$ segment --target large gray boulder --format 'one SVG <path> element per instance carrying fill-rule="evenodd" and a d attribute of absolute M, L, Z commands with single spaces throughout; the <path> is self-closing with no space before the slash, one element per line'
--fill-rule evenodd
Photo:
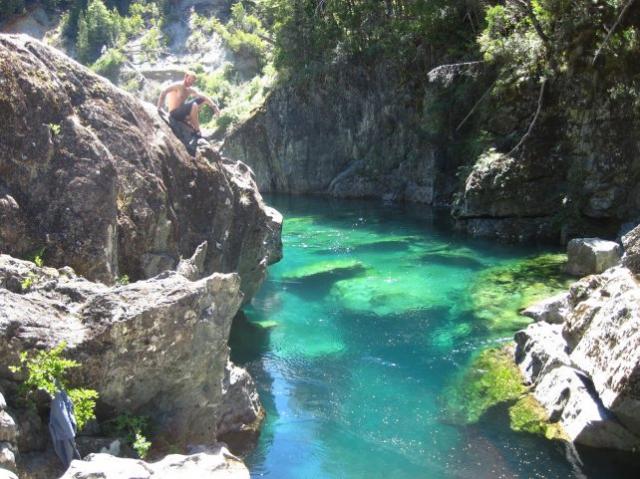
<path fill-rule="evenodd" d="M 567 254 L 568 258 L 566 270 L 569 274 L 580 276 L 602 273 L 607 269 L 616 265 L 620 262 L 621 253 L 621 249 L 618 243 L 597 238 L 579 238 L 569 241 L 567 248 Z"/>
<path fill-rule="evenodd" d="M 39 268 L 32 263 L 0 255 L 0 348 L 0 379 L 17 380 L 6 368 L 18 362 L 19 352 L 54 347 L 63 341 L 67 343 L 68 355 L 83 365 L 72 373 L 72 383 L 96 389 L 99 393 L 102 406 L 115 411 L 149 416 L 157 429 L 171 444 L 212 443 L 221 431 L 236 430 L 247 424 L 255 428 L 263 416 L 253 381 L 246 381 L 240 392 L 225 385 L 229 375 L 235 377 L 243 375 L 229 361 L 228 340 L 231 324 L 243 298 L 238 275 L 215 273 L 193 282 L 176 272 L 166 272 L 151 279 L 117 287 L 109 287 L 77 277 L 70 269 Z M 24 278 L 32 278 L 32 285 L 25 289 Z M 243 392 L 251 396 L 240 401 Z"/>
<path fill-rule="evenodd" d="M 603 274 L 587 276 L 571 286 L 569 293 L 555 298 L 531 308 L 539 313 L 536 319 L 549 318 L 555 325 L 543 320 L 532 324 L 516 334 L 516 361 L 519 365 L 525 381 L 532 385 L 533 395 L 544 406 L 552 421 L 559 421 L 570 439 L 588 446 L 633 450 L 640 446 L 640 350 L 640 288 L 632 272 L 623 267 L 608 268 Z"/>
<path fill-rule="evenodd" d="M 170 454 L 158 462 L 148 463 L 140 460 L 120 458 L 101 453 L 89 455 L 84 461 L 74 460 L 68 470 L 60 479 L 188 479 L 194 478 L 203 479 L 249 479 L 249 472 L 240 459 L 232 455 L 224 446 L 218 445 L 205 452 L 189 455 Z"/>
<path fill-rule="evenodd" d="M 204 263 L 204 274 L 239 272 L 246 300 L 253 295 L 264 277 L 267 265 L 281 257 L 280 235 L 281 217 L 276 211 L 266 206 L 257 190 L 251 170 L 244 164 L 220 157 L 212 148 L 202 148 L 193 158 L 151 105 L 145 104 L 57 51 L 27 36 L 0 35 L 0 115 L 3 121 L 0 138 L 0 251 L 19 257 L 43 247 L 45 263 L 57 267 L 68 265 L 86 278 L 111 284 L 119 276 L 126 274 L 132 279 L 149 278 L 176 266 L 181 257 L 189 257 L 198 245 L 207 240 L 209 246 Z"/>

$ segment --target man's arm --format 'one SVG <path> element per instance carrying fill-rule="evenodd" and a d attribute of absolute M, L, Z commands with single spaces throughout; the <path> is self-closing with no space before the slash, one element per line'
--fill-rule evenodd
<path fill-rule="evenodd" d="M 172 91 L 174 91 L 179 87 L 179 83 L 176 83 L 171 85 L 161 92 L 161 93 L 158 99 L 157 105 L 157 109 L 160 111 L 164 106 L 165 99 L 167 94 Z"/>
<path fill-rule="evenodd" d="M 205 95 L 198 90 L 194 88 L 190 88 L 189 91 L 190 96 L 203 99 L 206 104 L 207 104 L 214 110 L 215 114 L 220 114 L 220 110 L 216 103 L 209 97 Z"/>

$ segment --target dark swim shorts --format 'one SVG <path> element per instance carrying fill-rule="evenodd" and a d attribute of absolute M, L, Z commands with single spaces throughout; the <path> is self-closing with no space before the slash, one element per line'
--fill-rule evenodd
<path fill-rule="evenodd" d="M 197 104 L 199 105 L 206 101 L 202 98 L 197 98 L 192 100 L 187 101 L 180 106 L 170 112 L 170 116 L 175 119 L 179 121 L 183 121 L 190 114 L 191 110 L 193 104 Z"/>

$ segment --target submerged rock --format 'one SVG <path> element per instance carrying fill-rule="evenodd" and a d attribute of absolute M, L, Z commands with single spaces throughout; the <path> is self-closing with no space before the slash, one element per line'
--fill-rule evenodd
<path fill-rule="evenodd" d="M 512 353 L 509 349 L 486 349 L 473 358 L 469 366 L 447 388 L 441 397 L 445 418 L 453 423 L 465 425 L 477 422 L 484 413 L 491 407 L 502 402 L 515 400 L 521 397 L 527 390 L 522 383 L 517 367 L 513 364 Z"/>
<path fill-rule="evenodd" d="M 562 255 L 544 254 L 538 256 L 491 268 L 479 273 L 470 289 L 470 299 L 472 308 L 476 316 L 485 324 L 487 328 L 497 332 L 512 331 L 527 324 L 529 320 L 520 314 L 520 311 L 547 296 L 566 289 L 570 283 L 570 279 L 563 271 L 563 267 L 566 257 Z"/>
<path fill-rule="evenodd" d="M 0 255 L 0 287 L 0 302 L 4 305 L 0 312 L 0 378 L 14 380 L 7 367 L 18 362 L 19 352 L 35 349 L 50 349 L 65 341 L 68 348 L 67 355 L 81 363 L 81 367 L 72 372 L 72 383 L 99 391 L 101 405 L 115 411 L 147 416 L 167 442 L 179 446 L 188 443 L 212 443 L 219 433 L 242 428 L 245 421 L 253 425 L 262 417 L 254 383 L 244 372 L 228 363 L 229 351 L 227 344 L 232 321 L 242 301 L 239 275 L 216 273 L 194 282 L 175 272 L 166 272 L 151 279 L 113 288 L 87 281 L 68 269 L 39 268 L 32 263 Z M 24 277 L 32 278 L 32 283 L 25 291 L 21 283 Z M 233 387 L 239 377 L 243 379 L 241 388 Z"/>
<path fill-rule="evenodd" d="M 569 241 L 567 249 L 568 260 L 567 263 L 567 272 L 573 275 L 580 276 L 603 273 L 606 269 L 614 266 L 620 262 L 621 252 L 621 248 L 617 243 L 596 238 L 581 238 Z"/>
<path fill-rule="evenodd" d="M 288 272 L 282 277 L 286 280 L 293 280 L 317 278 L 328 276 L 344 277 L 345 276 L 354 276 L 365 272 L 366 268 L 360 261 L 353 259 L 336 259 L 310 264 Z"/>
<path fill-rule="evenodd" d="M 67 471 L 60 479 L 93 479 L 97 478 L 106 479 L 184 479 L 188 478 L 209 479 L 249 479 L 249 472 L 240 459 L 231 454 L 225 447 L 220 445 L 212 448 L 205 452 L 189 455 L 182 455 L 172 454 L 157 462 L 151 463 L 140 460 L 120 458 L 105 454 L 92 454 L 82 461 L 74 460 Z"/>
<path fill-rule="evenodd" d="M 251 170 L 244 164 L 222 158 L 211 148 L 200 149 L 193 158 L 151 105 L 145 104 L 57 51 L 27 36 L 0 35 L 0 115 L 4 121 L 0 137 L 0 251 L 16 256 L 23 256 L 44 246 L 45 264 L 61 267 L 67 265 L 88 279 L 111 283 L 119 276 L 127 274 L 131 279 L 149 278 L 176 266 L 180 258 L 190 256 L 198 245 L 207 240 L 209 246 L 204 263 L 204 274 L 238 272 L 248 301 L 264 278 L 267 265 L 281 258 L 280 232 L 281 215 L 265 205 L 256 187 Z"/>

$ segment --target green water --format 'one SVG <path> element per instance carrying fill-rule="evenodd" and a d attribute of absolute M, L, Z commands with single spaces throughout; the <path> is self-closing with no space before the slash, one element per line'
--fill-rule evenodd
<path fill-rule="evenodd" d="M 256 380 L 268 415 L 257 448 L 245 459 L 254 477 L 286 478 L 434 478 L 591 477 L 621 477 L 630 469 L 614 464 L 597 453 L 580 451 L 528 434 L 511 432 L 506 404 L 491 408 L 476 423 L 468 424 L 453 420 L 446 412 L 451 403 L 464 406 L 465 398 L 456 396 L 455 379 L 462 376 L 475 354 L 484 348 L 506 344 L 516 329 L 526 323 L 516 312 L 528 302 L 563 285 L 566 280 L 557 274 L 558 257 L 550 256 L 543 261 L 527 259 L 545 252 L 538 249 L 513 247 L 456 237 L 434 214 L 417 208 L 411 209 L 374 202 L 341 202 L 324 199 L 271 197 L 268 201 L 285 216 L 283 236 L 284 260 L 270 268 L 267 281 L 246 312 L 246 319 L 235 322 L 231 343 L 233 360 L 247 367 Z"/>

